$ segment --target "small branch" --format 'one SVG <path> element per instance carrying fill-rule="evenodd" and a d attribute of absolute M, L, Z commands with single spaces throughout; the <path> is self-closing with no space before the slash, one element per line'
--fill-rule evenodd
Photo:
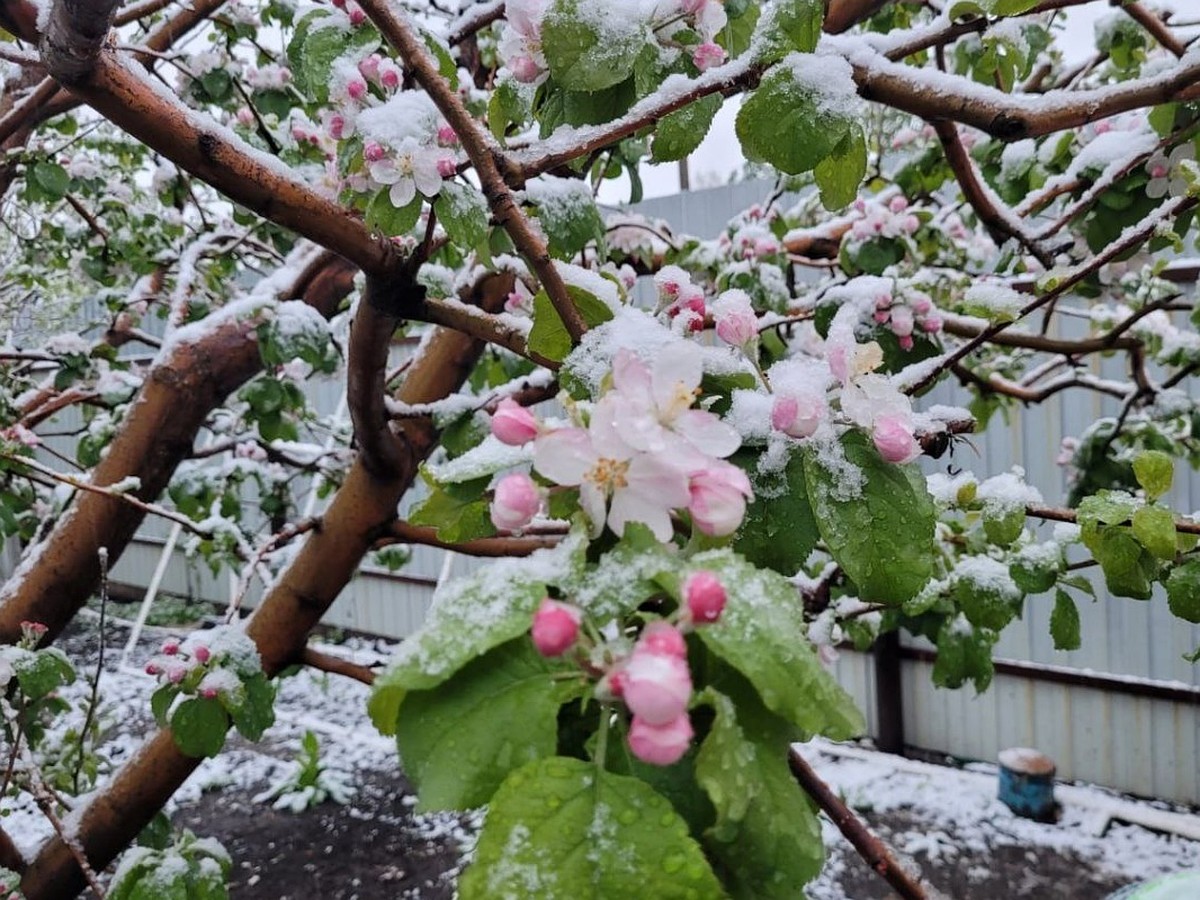
<path fill-rule="evenodd" d="M 1044 520 L 1071 523 L 1077 523 L 1077 513 L 1075 509 L 1050 507 L 1038 505 L 1027 505 L 1025 510 L 1027 516 Z M 1200 535 L 1200 522 L 1195 522 L 1183 520 L 1176 520 L 1175 525 L 1176 532 L 1195 535 Z"/>
<path fill-rule="evenodd" d="M 54 811 L 54 798 L 38 771 L 31 768 L 29 782 L 30 791 L 36 804 L 50 823 L 53 829 L 75 859 L 97 900 L 104 900 L 106 894 L 77 839 L 73 835 L 69 835 L 60 818 Z M 27 762 L 32 766 L 32 757 L 26 750 Z"/>
<path fill-rule="evenodd" d="M 456 543 L 445 542 L 439 539 L 435 528 L 415 525 L 398 520 L 391 523 L 373 545 L 374 550 L 397 543 L 416 544 L 437 547 L 470 556 L 493 557 L 526 556 L 538 550 L 556 546 L 565 534 L 565 529 L 542 531 L 528 529 L 519 536 L 503 536 L 477 539 Z"/>
<path fill-rule="evenodd" d="M 193 520 L 179 513 L 151 503 L 146 502 L 129 493 L 114 490 L 109 487 L 95 485 L 72 476 L 64 475 L 26 456 L 0 452 L 1 458 L 33 470 L 53 480 L 77 489 L 93 493 L 126 503 L 145 513 L 152 514 L 179 524 L 192 533 L 204 538 L 212 538 L 211 532 L 197 526 Z"/>
<path fill-rule="evenodd" d="M 367 685 L 373 685 L 376 675 L 372 669 L 335 656 L 318 651 L 310 647 L 305 647 L 301 655 L 301 662 L 305 665 L 329 673 L 345 676 Z"/>
<path fill-rule="evenodd" d="M 85 744 L 99 704 L 99 686 L 103 672 L 106 641 L 105 630 L 109 595 L 108 582 L 108 550 L 102 546 L 98 555 L 100 563 L 100 610 L 98 626 L 99 649 L 84 723 L 79 732 L 79 745 L 75 768 L 72 774 L 72 786 L 74 795 L 79 796 L 81 792 L 80 780 L 85 754 Z"/>
<path fill-rule="evenodd" d="M 447 43 L 450 47 L 454 47 L 502 17 L 505 12 L 505 0 L 488 0 L 488 2 L 479 3 L 465 11 L 456 21 L 451 24 L 447 34 Z"/>
<path fill-rule="evenodd" d="M 305 519 L 279 531 L 268 539 L 252 556 L 239 579 L 238 587 L 227 608 L 225 618 L 227 623 L 232 622 L 247 592 L 254 573 L 267 555 L 300 535 L 320 528 L 321 520 L 319 515 Z"/>
<path fill-rule="evenodd" d="M 927 893 L 920 883 L 902 869 L 888 848 L 816 774 L 795 748 L 789 748 L 788 763 L 794 777 L 801 787 L 829 817 L 872 870 L 886 880 L 903 900 L 926 900 Z"/>
<path fill-rule="evenodd" d="M 1138 2 L 1122 2 L 1122 0 L 1110 0 L 1111 5 L 1121 9 L 1142 27 L 1159 44 L 1178 58 L 1182 58 L 1187 51 L 1185 46 L 1175 35 L 1161 18 Z"/>

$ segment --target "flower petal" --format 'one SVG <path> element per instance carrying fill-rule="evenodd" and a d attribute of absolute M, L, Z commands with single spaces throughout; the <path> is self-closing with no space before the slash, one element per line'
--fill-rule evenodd
<path fill-rule="evenodd" d="M 536 438 L 534 449 L 534 468 L 542 475 L 560 485 L 576 485 L 582 482 L 586 473 L 594 466 L 597 456 L 587 431 L 576 428 L 568 428 L 554 431 Z"/>

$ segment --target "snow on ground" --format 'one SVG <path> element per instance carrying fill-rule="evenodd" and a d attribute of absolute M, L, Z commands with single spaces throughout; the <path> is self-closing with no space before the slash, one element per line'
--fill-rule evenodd
<path fill-rule="evenodd" d="M 941 892 L 952 897 L 1100 898 L 1122 884 L 1200 866 L 1200 844 L 1118 821 L 1107 824 L 1113 807 L 1123 805 L 1142 817 L 1171 808 L 1165 803 L 1128 800 L 1093 786 L 1059 787 L 1062 818 L 1053 825 L 1018 818 L 996 800 L 996 767 L 977 763 L 961 769 L 894 757 L 858 747 L 815 741 L 800 749 L 824 779 Z M 393 741 L 378 734 L 366 716 L 367 687 L 344 677 L 304 669 L 280 682 L 276 723 L 257 746 L 235 737 L 219 757 L 203 762 L 172 803 L 193 829 L 232 827 L 236 817 L 249 812 L 266 828 L 267 803 L 253 804 L 252 797 L 290 771 L 305 730 L 317 733 L 325 763 L 351 773 L 360 790 L 335 824 L 359 855 L 352 831 L 361 826 L 364 858 L 370 856 L 368 837 L 399 828 L 413 839 L 403 847 L 443 847 L 442 873 L 401 894 L 431 900 L 450 897 L 455 857 L 471 844 L 480 816 L 412 815 L 413 797 L 404 795 Z M 148 697 L 156 682 L 139 670 L 166 635 L 182 636 L 179 629 L 148 629 L 128 668 L 116 668 L 126 627 L 110 623 L 106 669 L 101 685 L 106 738 L 101 753 L 115 768 L 127 759 L 153 727 Z M 888 896 L 886 886 L 870 873 L 830 822 L 822 822 L 830 858 L 823 874 L 804 891 L 809 900 L 862 900 Z M 50 830 L 31 803 L 8 800 L 5 827 L 25 852 L 33 850 Z M 386 660 L 395 648 L 386 642 L 355 638 L 320 649 L 368 665 Z M 380 882 L 387 879 L 369 866 L 356 872 L 326 874 L 344 880 L 348 897 L 398 896 Z M 95 659 L 94 615 L 64 641 L 74 660 Z M 233 839 L 242 854 L 252 854 L 257 833 L 253 822 Z M 89 690 L 84 677 L 66 692 L 77 698 Z M 282 896 L 234 891 L 234 897 Z M 1200 830 L 1200 817 L 1187 815 L 1187 824 Z M 323 893 L 330 898 L 344 896 L 340 889 Z M 258 860 L 252 870 L 270 872 Z M 373 880 L 378 894 L 363 889 Z M 242 883 L 253 887 L 257 875 Z"/>

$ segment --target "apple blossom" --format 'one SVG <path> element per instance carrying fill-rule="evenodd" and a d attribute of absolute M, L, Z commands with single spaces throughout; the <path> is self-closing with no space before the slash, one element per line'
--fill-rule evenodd
<path fill-rule="evenodd" d="M 491 522 L 500 530 L 517 531 L 528 525 L 538 513 L 541 505 L 541 494 L 535 482 L 525 473 L 513 473 L 503 477 L 496 486 L 490 509 Z"/>
<path fill-rule="evenodd" d="M 532 639 L 537 650 L 542 656 L 549 657 L 561 656 L 574 645 L 578 637 L 582 613 L 578 607 L 545 597 L 534 616 L 531 631 Z"/>
<path fill-rule="evenodd" d="M 384 185 L 390 185 L 389 198 L 395 208 L 407 207 L 419 193 L 426 197 L 435 197 L 441 190 L 443 179 L 438 169 L 438 160 L 441 154 L 433 148 L 420 145 L 413 138 L 405 138 L 392 157 L 371 163 L 368 168 L 372 179 Z"/>
<path fill-rule="evenodd" d="M 884 459 L 893 463 L 904 463 L 910 461 L 920 454 L 921 450 L 919 443 L 915 439 L 911 423 L 907 416 L 900 414 L 884 414 L 877 419 L 873 428 L 872 437 L 875 445 Z"/>
<path fill-rule="evenodd" d="M 745 514 L 746 500 L 754 496 L 746 473 L 735 465 L 719 460 L 713 460 L 708 466 L 692 475 L 689 484 L 690 499 L 688 509 L 697 528 L 703 533 L 710 536 L 723 536 L 731 534 L 740 526 Z"/>
<path fill-rule="evenodd" d="M 380 64 L 382 60 L 382 56 L 377 53 L 373 53 L 359 61 L 358 66 L 359 71 L 366 79 L 374 81 L 378 79 Z"/>
<path fill-rule="evenodd" d="M 639 646 L 624 666 L 625 682 L 623 696 L 624 702 L 634 715 L 653 725 L 665 725 L 685 713 L 692 693 L 691 674 L 685 659 L 671 653 L 658 653 Z"/>
<path fill-rule="evenodd" d="M 686 753 L 694 734 L 688 715 L 684 713 L 672 721 L 660 726 L 652 725 L 639 717 L 634 715 L 628 736 L 628 744 L 631 751 L 639 760 L 655 765 L 665 766 L 675 763 Z"/>
<path fill-rule="evenodd" d="M 509 60 L 507 64 L 515 80 L 524 84 L 534 83 L 540 77 L 542 70 L 535 60 L 528 56 L 521 55 Z"/>
<path fill-rule="evenodd" d="M 943 326 L 943 321 L 940 316 L 934 315 L 924 317 L 921 322 L 921 326 L 923 330 L 929 333 L 935 333 L 941 330 Z"/>
<path fill-rule="evenodd" d="M 535 438 L 539 432 L 536 418 L 532 412 L 509 397 L 504 397 L 498 404 L 490 419 L 491 433 L 503 443 L 512 446 L 520 446 Z"/>
<path fill-rule="evenodd" d="M 912 309 L 907 306 L 901 305 L 894 307 L 891 311 L 891 331 L 900 338 L 912 334 L 914 323 L 914 318 Z"/>
<path fill-rule="evenodd" d="M 390 59 L 385 59 L 380 62 L 378 73 L 380 84 L 388 90 L 395 90 L 399 88 L 402 80 L 402 73 L 399 67 Z"/>
<path fill-rule="evenodd" d="M 804 392 L 792 394 L 778 394 L 774 399 L 771 412 L 772 427 L 794 438 L 806 438 L 815 433 L 826 413 L 825 399 L 814 392 Z"/>
<path fill-rule="evenodd" d="M 723 293 L 713 305 L 713 314 L 716 325 L 716 332 L 719 338 L 732 346 L 744 349 L 758 339 L 758 320 L 748 296 L 744 291 L 733 289 Z"/>
<path fill-rule="evenodd" d="M 726 58 L 725 50 L 714 42 L 708 41 L 697 46 L 693 52 L 692 59 L 695 66 L 702 72 L 723 64 Z"/>
<path fill-rule="evenodd" d="M 173 638 L 172 639 L 165 640 L 160 649 L 161 653 L 168 656 L 174 656 L 178 654 L 180 647 L 179 641 Z"/>
<path fill-rule="evenodd" d="M 686 604 L 693 621 L 709 623 L 715 622 L 720 618 L 727 601 L 726 589 L 720 579 L 712 571 L 702 570 L 690 575 L 684 582 L 683 591 Z"/>
<path fill-rule="evenodd" d="M 200 644 L 195 647 L 192 651 L 193 658 L 202 665 L 207 664 L 207 663 L 211 657 L 211 652 L 207 646 Z"/>
<path fill-rule="evenodd" d="M 682 659 L 686 657 L 687 649 L 683 635 L 675 626 L 664 620 L 655 620 L 646 625 L 641 634 L 635 649 L 635 653 L 647 652 L 655 654 L 676 656 Z"/>

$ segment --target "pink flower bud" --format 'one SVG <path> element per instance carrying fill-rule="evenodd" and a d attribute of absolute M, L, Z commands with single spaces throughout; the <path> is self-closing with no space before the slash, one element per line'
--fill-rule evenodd
<path fill-rule="evenodd" d="M 624 701 L 633 714 L 651 725 L 664 725 L 685 714 L 692 690 L 692 681 L 686 660 L 675 655 L 655 653 L 648 651 L 635 651 L 625 666 L 626 683 L 624 689 Z"/>
<path fill-rule="evenodd" d="M 931 311 L 932 307 L 932 302 L 929 297 L 922 295 L 917 295 L 911 300 L 909 304 L 914 314 L 919 315 L 925 315 Z"/>
<path fill-rule="evenodd" d="M 358 79 L 354 79 L 348 82 L 346 89 L 349 96 L 355 100 L 360 100 L 365 96 L 367 89 L 365 81 Z"/>
<path fill-rule="evenodd" d="M 217 688 L 209 686 L 200 688 L 199 693 L 200 696 L 205 699 L 216 699 L 218 696 L 218 692 Z"/>
<path fill-rule="evenodd" d="M 935 333 L 941 330 L 943 326 L 943 322 L 940 316 L 936 315 L 931 315 L 924 318 L 921 323 L 922 329 L 928 333 Z"/>
<path fill-rule="evenodd" d="M 246 127 L 251 126 L 254 122 L 254 117 L 252 111 L 247 107 L 243 106 L 238 109 L 235 115 L 236 121 L 239 125 Z"/>
<path fill-rule="evenodd" d="M 758 335 L 758 320 L 747 296 L 742 291 L 726 291 L 714 305 L 713 311 L 718 337 L 726 343 L 739 348 L 746 348 L 756 340 Z"/>
<path fill-rule="evenodd" d="M 723 64 L 726 58 L 725 49 L 710 41 L 699 45 L 694 49 L 692 59 L 696 67 L 702 72 Z"/>
<path fill-rule="evenodd" d="M 437 139 L 438 143 L 444 146 L 452 146 L 458 144 L 458 137 L 453 127 L 447 124 L 442 124 L 437 131 Z"/>
<path fill-rule="evenodd" d="M 540 67 L 531 57 L 522 55 L 508 61 L 508 67 L 516 81 L 527 84 L 535 82 L 541 73 Z"/>
<path fill-rule="evenodd" d="M 687 606 L 692 618 L 696 622 L 712 623 L 719 619 L 726 605 L 727 597 L 723 584 L 715 574 L 705 569 L 691 574 L 684 583 L 683 590 Z"/>
<path fill-rule="evenodd" d="M 178 654 L 180 647 L 178 640 L 172 638 L 165 641 L 164 642 L 161 647 L 161 653 L 168 656 L 174 656 Z"/>
<path fill-rule="evenodd" d="M 302 126 L 298 124 L 292 126 L 291 133 L 293 139 L 300 143 L 307 141 L 309 138 L 309 132 Z"/>
<path fill-rule="evenodd" d="M 905 335 L 898 338 L 898 343 L 901 349 L 905 351 L 911 351 L 915 344 L 914 338 L 910 335 Z"/>
<path fill-rule="evenodd" d="M 740 525 L 745 513 L 746 499 L 753 496 L 748 477 L 739 467 L 721 460 L 715 460 L 707 467 L 692 475 L 689 484 L 690 499 L 688 508 L 694 523 L 701 532 L 710 536 L 723 536 L 734 533 Z"/>
<path fill-rule="evenodd" d="M 207 664 L 211 657 L 211 652 L 207 646 L 203 645 L 197 645 L 192 652 L 193 658 L 202 665 Z"/>
<path fill-rule="evenodd" d="M 350 21 L 351 25 L 356 27 L 362 25 L 366 20 L 365 12 L 355 3 L 347 2 L 346 11 Z"/>
<path fill-rule="evenodd" d="M 876 298 L 875 307 L 878 310 L 888 310 L 893 304 L 893 297 L 889 294 L 881 294 Z"/>
<path fill-rule="evenodd" d="M 905 415 L 886 414 L 881 416 L 875 421 L 872 435 L 875 446 L 885 460 L 894 463 L 905 463 L 919 455 L 921 449 L 914 436 L 911 424 Z"/>
<path fill-rule="evenodd" d="M 380 65 L 379 73 L 380 83 L 389 90 L 395 90 L 400 86 L 401 80 L 401 71 L 392 60 L 384 60 Z"/>
<path fill-rule="evenodd" d="M 804 393 L 791 395 L 785 394 L 777 395 L 772 407 L 771 419 L 773 428 L 795 438 L 806 438 L 815 433 L 825 415 L 826 407 L 824 400 L 815 394 Z"/>
<path fill-rule="evenodd" d="M 334 113 L 336 114 L 331 115 L 328 121 L 328 129 L 330 136 L 335 140 L 341 140 L 344 138 L 346 129 L 346 121 L 343 115 Z"/>
<path fill-rule="evenodd" d="M 675 763 L 686 753 L 694 734 L 689 717 L 684 713 L 672 721 L 660 726 L 652 725 L 636 715 L 633 719 L 628 736 L 628 744 L 631 751 L 639 760 L 655 765 L 666 766 Z"/>
<path fill-rule="evenodd" d="M 705 302 L 702 290 L 697 287 L 690 285 L 680 291 L 680 295 L 666 310 L 668 317 L 673 319 L 681 314 L 686 315 L 687 331 L 699 331 L 703 329 L 706 310 Z"/>
<path fill-rule="evenodd" d="M 887 310 L 879 310 L 874 313 L 873 316 L 874 321 L 878 324 L 884 324 L 890 319 L 891 313 Z"/>
<path fill-rule="evenodd" d="M 537 486 L 527 474 L 515 473 L 504 476 L 497 485 L 490 509 L 491 521 L 500 530 L 518 531 L 528 525 L 537 514 L 541 505 L 541 495 Z"/>
<path fill-rule="evenodd" d="M 161 667 L 153 662 L 149 662 L 145 667 L 146 674 L 153 676 L 159 675 L 162 671 Z"/>
<path fill-rule="evenodd" d="M 173 664 L 166 669 L 167 680 L 173 684 L 177 684 L 182 681 L 186 673 L 186 669 L 181 665 Z"/>
<path fill-rule="evenodd" d="M 444 179 L 453 177 L 457 172 L 455 158 L 447 156 L 438 158 L 436 165 L 438 173 Z"/>
<path fill-rule="evenodd" d="M 900 213 L 907 209 L 908 205 L 907 199 L 903 196 L 897 196 L 892 198 L 889 204 L 889 209 L 894 213 Z"/>
<path fill-rule="evenodd" d="M 377 80 L 379 75 L 379 69 L 382 58 L 379 54 L 373 53 L 361 60 L 358 65 L 359 72 L 368 80 Z"/>
<path fill-rule="evenodd" d="M 686 658 L 687 650 L 685 641 L 681 632 L 672 624 L 664 620 L 656 620 L 651 622 L 644 628 L 633 653 L 647 653 L 658 655 L 674 656 L 682 659 Z"/>
<path fill-rule="evenodd" d="M 582 611 L 573 605 L 545 598 L 533 618 L 531 635 L 536 648 L 540 654 L 546 657 L 559 657 L 574 645 L 578 637 Z"/>
<path fill-rule="evenodd" d="M 503 443 L 512 446 L 521 446 L 538 435 L 538 425 L 535 416 L 527 409 L 521 406 L 511 398 L 507 397 L 501 400 L 491 418 L 491 433 Z"/>
<path fill-rule="evenodd" d="M 385 149 L 377 141 L 368 141 L 364 144 L 363 151 L 363 157 L 368 162 L 376 162 L 382 160 L 386 154 Z"/>
<path fill-rule="evenodd" d="M 908 234 L 913 234 L 920 228 L 920 221 L 917 216 L 910 214 L 904 218 L 903 223 L 904 231 Z"/>
<path fill-rule="evenodd" d="M 893 333 L 899 337 L 909 335 L 913 332 L 914 320 L 913 311 L 907 306 L 897 306 L 892 309 L 890 326 Z"/>

